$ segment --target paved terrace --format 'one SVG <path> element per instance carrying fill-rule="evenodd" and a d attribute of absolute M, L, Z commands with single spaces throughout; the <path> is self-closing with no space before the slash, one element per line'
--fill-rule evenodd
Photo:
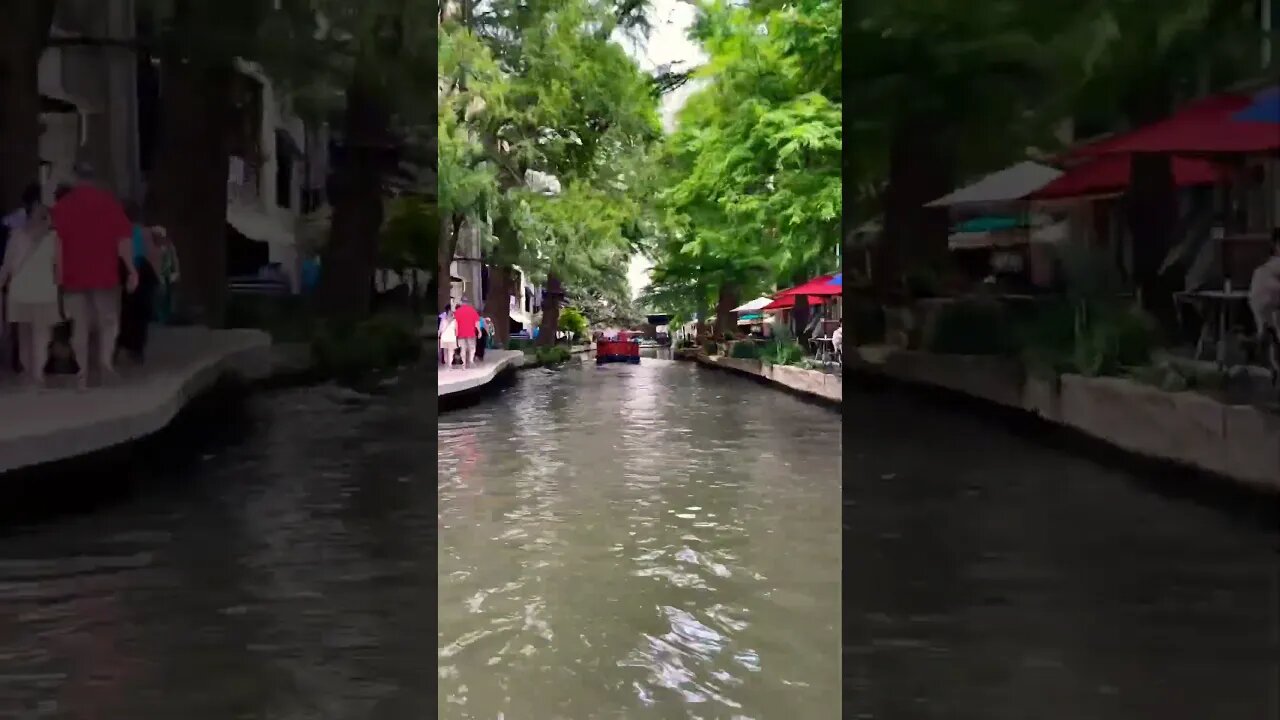
<path fill-rule="evenodd" d="M 523 351 L 497 350 L 486 350 L 485 362 L 465 370 L 456 365 L 450 370 L 441 365 L 438 366 L 438 397 L 474 389 L 490 382 L 502 371 L 507 368 L 517 368 L 523 363 L 524 355 Z"/>
<path fill-rule="evenodd" d="M 0 381 L 0 473 L 29 466 L 67 459 L 141 439 L 166 427 L 186 404 L 213 385 L 224 374 L 235 373 L 247 380 L 260 380 L 271 374 L 271 341 L 269 335 L 256 330 L 211 330 L 199 327 L 157 327 L 152 330 L 146 366 L 135 368 L 122 359 L 119 369 L 120 379 L 110 384 L 95 386 L 84 392 L 76 390 L 71 376 L 50 376 L 50 389 L 37 391 L 23 386 L 7 373 Z"/>

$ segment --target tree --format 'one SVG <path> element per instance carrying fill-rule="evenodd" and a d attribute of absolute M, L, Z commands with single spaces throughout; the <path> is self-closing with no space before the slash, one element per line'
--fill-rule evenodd
<path fill-rule="evenodd" d="M 647 299 L 674 313 L 696 313 L 703 319 L 705 306 L 714 299 L 719 332 L 733 330 L 731 310 L 745 294 L 803 280 L 837 266 L 841 215 L 842 89 L 840 85 L 840 3 L 818 0 L 791 5 L 739 7 L 725 2 L 705 5 L 694 31 L 711 59 L 697 74 L 706 84 L 681 111 L 679 129 L 666 141 L 664 158 L 670 183 L 660 202 L 670 217 L 655 258 L 654 285 Z M 693 293 L 693 303 L 676 301 L 675 293 Z"/>
<path fill-rule="evenodd" d="M 160 124 L 155 167 L 146 203 L 153 219 L 169 228 L 179 255 L 184 259 L 184 276 L 179 301 L 190 315 L 211 325 L 221 325 L 225 314 L 226 290 L 226 205 L 230 147 L 234 140 L 251 141 L 242 134 L 238 139 L 233 119 L 237 104 L 248 99 L 236 66 L 237 59 L 256 56 L 264 30 L 275 13 L 270 5 L 246 0 L 145 0 L 138 10 L 151 34 L 142 41 L 155 48 L 161 68 Z"/>
<path fill-rule="evenodd" d="M 438 126 L 441 212 L 445 242 L 441 244 L 435 266 L 437 277 L 447 278 L 460 231 L 465 223 L 482 224 L 496 210 L 499 192 L 497 165 L 489 156 L 472 121 L 478 121 L 488 107 L 501 103 L 505 87 L 502 75 L 487 47 L 465 25 L 450 20 L 440 38 L 439 56 L 440 60 L 439 73 L 442 85 Z M 438 289 L 438 302 L 441 307 L 448 302 L 449 282 L 441 282 Z M 504 331 L 507 325 L 505 314 L 497 324 Z M 486 309 L 492 311 L 491 305 L 507 306 L 505 302 L 486 304 Z"/>
<path fill-rule="evenodd" d="M 498 188 L 502 198 L 492 212 L 497 243 L 491 250 L 491 287 L 500 286 L 506 266 L 517 263 L 546 279 L 547 298 L 544 304 L 542 342 L 552 341 L 565 282 L 588 282 L 626 267 L 624 249 L 635 242 L 639 220 L 629 196 L 636 186 L 634 173 L 622 172 L 659 132 L 651 83 L 610 36 L 619 25 L 615 7 L 597 5 L 580 0 L 556 3 L 516 3 L 505 0 L 489 4 L 473 20 L 476 34 L 485 41 L 503 73 L 506 89 L 501 102 L 491 103 L 471 123 L 498 171 Z M 531 170 L 555 177 L 566 190 L 558 197 L 546 197 L 530 191 L 525 180 Z M 501 333 L 506 304 L 501 297 L 492 309 Z"/>
<path fill-rule="evenodd" d="M 5 98 L 0 108 L 0 202 L 5 212 L 18 206 L 22 190 L 39 177 L 39 153 L 41 98 L 38 86 L 38 65 L 48 40 L 56 7 L 55 0 L 3 0 L 0 4 L 5 20 L 0 25 L 0 97 Z"/>
<path fill-rule="evenodd" d="M 1175 103 L 1247 77 L 1260 67 L 1258 52 L 1263 34 L 1252 15 L 1253 3 L 1248 0 L 1180 0 L 1153 6 L 1130 0 L 1093 0 L 1080 6 L 1073 32 L 1065 34 L 1069 75 L 1077 79 L 1073 101 L 1078 115 L 1102 120 L 1102 125 L 1140 127 L 1167 116 L 1174 108 Z M 1169 155 L 1139 154 L 1132 156 L 1131 180 L 1126 196 L 1127 217 L 1134 250 L 1134 274 L 1145 308 L 1169 323 L 1173 318 L 1171 277 L 1160 274 L 1178 220 L 1176 191 Z"/>

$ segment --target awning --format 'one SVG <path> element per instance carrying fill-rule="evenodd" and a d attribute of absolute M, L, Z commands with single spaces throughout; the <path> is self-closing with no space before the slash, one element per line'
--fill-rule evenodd
<path fill-rule="evenodd" d="M 777 293 L 774 298 L 790 295 L 804 295 L 817 296 L 842 295 L 842 286 L 832 284 L 835 274 L 829 274 L 820 276 L 798 286 Z"/>
<path fill-rule="evenodd" d="M 793 308 L 796 304 L 797 298 L 802 296 L 794 295 L 785 295 L 778 298 L 765 308 L 765 310 L 784 310 Z M 810 306 L 820 305 L 825 300 L 833 296 L 806 295 Z"/>
<path fill-rule="evenodd" d="M 1032 195 L 1032 199 L 1045 200 L 1097 195 L 1123 191 L 1130 185 L 1131 159 L 1129 155 L 1108 155 L 1078 167 L 1069 169 L 1064 175 L 1050 183 Z M 1216 183 L 1227 175 L 1229 169 L 1219 164 L 1198 158 L 1174 157 L 1172 163 L 1175 185 L 1185 187 Z"/>
<path fill-rule="evenodd" d="M 734 313 L 746 313 L 758 311 L 767 306 L 773 301 L 773 297 L 761 297 L 739 306 L 730 311 Z"/>
<path fill-rule="evenodd" d="M 226 217 L 227 222 L 240 233 L 251 240 L 272 244 L 292 246 L 296 244 L 295 236 L 276 220 L 264 213 L 232 204 L 228 206 Z"/>
<path fill-rule="evenodd" d="M 926 204 L 925 207 L 948 207 L 960 205 L 1005 203 L 1021 200 L 1061 175 L 1061 170 L 1034 162 L 1026 161 L 986 176 L 972 184 Z"/>
<path fill-rule="evenodd" d="M 980 233 L 1014 229 L 1027 226 L 1028 224 L 1025 218 L 1011 217 L 979 217 L 959 223 L 952 230 L 957 233 Z"/>
<path fill-rule="evenodd" d="M 1190 104 L 1169 117 L 1149 125 L 1076 149 L 1072 156 L 1142 153 L 1218 154 L 1253 154 L 1280 149 L 1280 127 L 1277 123 L 1236 120 L 1235 116 L 1253 105 L 1253 99 L 1247 95 L 1225 94 L 1207 98 Z"/>

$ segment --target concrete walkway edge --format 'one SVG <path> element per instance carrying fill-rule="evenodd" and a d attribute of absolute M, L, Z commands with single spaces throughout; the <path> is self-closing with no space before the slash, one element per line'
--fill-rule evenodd
<path fill-rule="evenodd" d="M 271 336 L 256 330 L 234 330 L 216 331 L 197 329 L 191 331 L 192 340 L 197 333 L 204 339 L 153 371 L 149 368 L 135 378 L 126 378 L 119 387 L 94 388 L 82 393 L 66 388 L 34 394 L 16 394 L 2 399 L 14 411 L 22 410 L 19 419 L 0 428 L 0 473 L 65 460 L 140 440 L 167 427 L 183 408 L 229 374 L 249 382 L 265 379 L 272 371 Z"/>

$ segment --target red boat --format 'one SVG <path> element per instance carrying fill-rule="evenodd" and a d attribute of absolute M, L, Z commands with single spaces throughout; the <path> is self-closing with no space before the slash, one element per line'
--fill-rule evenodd
<path fill-rule="evenodd" d="M 596 360 L 597 364 L 611 363 L 615 362 L 635 364 L 640 364 L 640 355 L 639 334 L 622 331 L 616 340 L 601 339 L 597 341 L 597 351 Z"/>

